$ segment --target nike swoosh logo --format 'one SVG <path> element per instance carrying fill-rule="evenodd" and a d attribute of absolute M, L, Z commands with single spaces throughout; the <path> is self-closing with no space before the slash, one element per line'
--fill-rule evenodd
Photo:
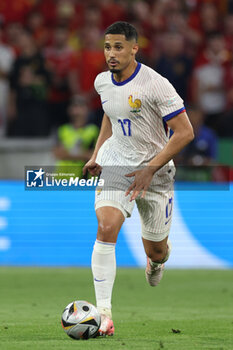
<path fill-rule="evenodd" d="M 104 100 L 102 103 L 102 105 L 108 101 L 109 100 Z"/>
<path fill-rule="evenodd" d="M 95 278 L 94 277 L 94 281 L 98 282 L 102 282 L 106 280 L 104 279 L 100 280 Z"/>

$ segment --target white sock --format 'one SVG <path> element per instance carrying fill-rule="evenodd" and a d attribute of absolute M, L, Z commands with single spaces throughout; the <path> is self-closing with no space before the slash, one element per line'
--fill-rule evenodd
<path fill-rule="evenodd" d="M 104 309 L 110 318 L 111 315 L 111 301 L 113 285 L 115 280 L 116 272 L 115 246 L 115 243 L 109 243 L 103 242 L 96 240 L 93 251 L 92 258 L 92 270 L 94 282 L 95 291 L 97 308 L 102 314 Z"/>

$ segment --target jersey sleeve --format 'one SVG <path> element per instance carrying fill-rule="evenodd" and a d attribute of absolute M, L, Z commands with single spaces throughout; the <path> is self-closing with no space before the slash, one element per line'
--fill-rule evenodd
<path fill-rule="evenodd" d="M 94 87 L 97 93 L 100 94 L 99 85 L 100 78 L 100 74 L 96 76 L 94 83 Z"/>
<path fill-rule="evenodd" d="M 182 99 L 178 94 L 175 89 L 172 85 L 166 78 L 160 77 L 156 82 L 156 103 L 159 115 L 162 117 L 165 122 L 171 119 L 180 113 L 185 111 L 185 109 L 184 104 Z"/>

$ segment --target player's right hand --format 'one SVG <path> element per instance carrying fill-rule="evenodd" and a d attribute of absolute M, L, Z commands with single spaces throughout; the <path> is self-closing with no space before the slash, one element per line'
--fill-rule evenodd
<path fill-rule="evenodd" d="M 90 159 L 85 165 L 83 168 L 83 174 L 84 176 L 87 172 L 88 171 L 91 175 L 96 176 L 94 175 L 99 175 L 101 172 L 102 168 L 99 164 L 98 165 L 94 159 Z"/>

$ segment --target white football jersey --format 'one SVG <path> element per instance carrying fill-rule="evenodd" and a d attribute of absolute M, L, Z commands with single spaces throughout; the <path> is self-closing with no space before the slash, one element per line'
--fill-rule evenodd
<path fill-rule="evenodd" d="M 95 88 L 101 99 L 103 110 L 110 119 L 112 126 L 112 135 L 101 147 L 98 153 L 97 159 L 97 163 L 103 166 L 107 165 L 118 166 L 131 166 L 135 167 L 147 165 L 152 158 L 163 149 L 169 139 L 169 130 L 165 122 L 185 110 L 182 100 L 168 80 L 163 77 L 152 69 L 143 64 L 138 63 L 134 73 L 127 80 L 120 82 L 115 81 L 113 74 L 109 71 L 103 72 L 98 75 L 95 80 Z M 173 162 L 171 160 L 168 165 L 173 166 Z"/>

